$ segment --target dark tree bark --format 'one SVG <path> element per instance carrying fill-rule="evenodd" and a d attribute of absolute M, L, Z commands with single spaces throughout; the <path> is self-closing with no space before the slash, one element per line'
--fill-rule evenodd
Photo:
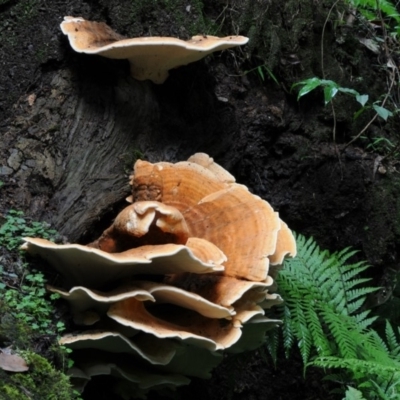
<path fill-rule="evenodd" d="M 8 132 L 15 161 L 9 160 L 9 164 L 16 172 L 14 177 L 18 185 L 17 193 L 18 203 L 29 209 L 32 216 L 44 218 L 70 239 L 74 241 L 87 232 L 91 224 L 113 204 L 121 200 L 128 191 L 127 178 L 135 152 L 135 141 L 140 141 L 140 135 L 150 137 L 152 121 L 157 113 L 157 105 L 149 85 L 133 81 L 128 78 L 114 79 L 110 82 L 96 82 L 92 79 L 73 83 L 73 74 L 67 70 L 61 70 L 54 73 L 48 90 L 42 95 L 38 94 L 32 107 L 24 103 L 24 110 L 29 116 L 22 127 L 16 127 Z"/>

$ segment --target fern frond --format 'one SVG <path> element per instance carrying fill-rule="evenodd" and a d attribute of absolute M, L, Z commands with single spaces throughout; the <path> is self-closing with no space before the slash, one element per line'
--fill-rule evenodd
<path fill-rule="evenodd" d="M 382 393 L 371 383 L 373 379 L 384 394 L 390 392 L 386 389 L 390 387 L 391 393 L 398 393 L 397 376 L 400 383 L 400 345 L 398 340 L 400 330 L 395 332 L 390 325 L 386 326 L 386 342 L 370 327 L 377 317 L 370 317 L 370 310 L 363 310 L 366 296 L 379 289 L 368 286 L 369 279 L 358 276 L 369 266 L 363 262 L 347 264 L 348 261 L 356 252 L 348 248 L 332 254 L 319 248 L 313 239 L 297 235 L 298 257 L 285 261 L 285 267 L 278 276 L 277 283 L 282 296 L 285 300 L 282 310 L 284 325 L 282 330 L 284 347 L 287 355 L 292 345 L 297 342 L 305 366 L 311 365 L 326 368 L 340 368 L 344 379 L 339 383 L 343 388 L 347 385 L 354 386 L 367 398 L 374 398 Z M 390 380 L 396 376 L 395 384 Z"/>
<path fill-rule="evenodd" d="M 371 279 L 369 278 L 360 278 L 352 280 L 345 280 L 344 275 L 343 277 L 345 289 L 347 292 L 351 292 L 351 289 L 359 285 L 363 285 L 367 282 L 371 281 Z M 379 288 L 374 288 L 375 290 Z"/>
<path fill-rule="evenodd" d="M 327 356 L 332 354 L 332 350 L 327 336 L 323 329 L 320 319 L 317 312 L 314 308 L 311 307 L 305 310 L 305 315 L 307 319 L 308 323 L 308 327 L 311 334 L 312 340 L 318 354 Z"/>
<path fill-rule="evenodd" d="M 361 297 L 377 291 L 380 289 L 376 287 L 362 287 L 354 289 L 346 288 L 347 296 L 349 302 L 357 299 Z M 367 282 L 371 280 L 369 279 L 357 279 L 352 282 L 352 286 L 359 285 Z"/>
<path fill-rule="evenodd" d="M 311 333 L 309 329 L 307 319 L 303 308 L 300 300 L 296 305 L 292 311 L 294 317 L 296 321 L 293 326 L 296 336 L 299 340 L 298 345 L 300 352 L 304 365 L 307 364 L 310 356 L 312 344 L 312 338 Z"/>
<path fill-rule="evenodd" d="M 281 271 L 277 281 L 279 286 L 279 290 L 281 295 L 290 293 L 290 297 L 286 296 L 286 300 L 290 301 L 294 301 L 298 299 L 311 298 L 320 298 L 318 291 L 316 287 L 312 287 L 308 281 L 303 282 L 304 276 L 298 277 L 290 271 Z M 304 271 L 304 275 L 307 273 Z"/>
<path fill-rule="evenodd" d="M 391 355 L 387 345 L 375 330 L 369 330 L 359 337 L 363 342 L 359 345 L 361 349 L 360 354 L 362 358 L 371 362 L 381 365 L 394 368 L 396 370 L 400 373 L 400 362 L 393 357 Z"/>
<path fill-rule="evenodd" d="M 319 356 L 332 354 L 332 345 L 337 348 L 342 356 L 355 357 L 357 350 L 350 337 L 350 332 L 354 330 L 358 323 L 360 332 L 373 322 L 373 318 L 367 319 L 368 312 L 359 313 L 365 300 L 366 295 L 377 289 L 359 286 L 366 283 L 368 279 L 360 278 L 356 275 L 369 267 L 363 261 L 349 265 L 345 264 L 356 252 L 348 248 L 333 254 L 321 250 L 311 238 L 307 239 L 300 235 L 296 235 L 298 254 L 296 258 L 287 261 L 277 280 L 281 295 L 286 301 L 285 318 L 283 332 L 285 349 L 287 353 L 294 340 L 298 341 L 304 363 L 308 360 L 313 349 Z M 340 318 L 350 316 L 354 319 L 352 323 L 344 324 Z"/>
<path fill-rule="evenodd" d="M 345 264 L 347 261 L 349 259 L 359 252 L 358 250 L 354 250 L 350 247 L 347 247 L 335 253 L 333 253 L 341 264 Z"/>
<path fill-rule="evenodd" d="M 318 252 L 319 253 L 320 253 L 316 242 L 311 237 L 307 239 L 303 236 L 298 234 L 297 238 L 297 242 L 300 247 L 300 252 L 298 252 L 298 258 L 307 260 L 311 259 L 313 255 L 316 256 Z"/>
<path fill-rule="evenodd" d="M 266 332 L 266 347 L 272 359 L 274 365 L 276 368 L 277 360 L 277 354 L 279 342 L 279 331 L 276 329 L 272 329 Z"/>
<path fill-rule="evenodd" d="M 395 358 L 399 358 L 400 352 L 400 344 L 392 327 L 392 326 L 389 321 L 386 321 L 385 331 L 386 339 L 388 347 L 390 354 L 391 355 Z M 399 332 L 400 334 L 400 330 L 398 327 Z"/>
<path fill-rule="evenodd" d="M 361 288 L 353 290 L 347 292 L 347 314 L 352 316 L 355 312 L 360 310 L 362 306 L 365 302 L 366 296 L 371 293 L 375 292 L 380 289 L 379 288 L 369 287 L 364 287 L 366 288 Z"/>
<path fill-rule="evenodd" d="M 363 261 L 357 263 L 346 266 L 343 266 L 342 270 L 343 272 L 343 278 L 345 282 L 346 282 L 350 281 L 350 279 L 361 274 L 361 273 L 369 268 L 369 265 Z"/>
<path fill-rule="evenodd" d="M 355 313 L 355 312 L 360 310 L 362 306 L 365 302 L 365 297 L 362 297 L 362 298 L 347 304 L 347 314 L 350 315 Z"/>
<path fill-rule="evenodd" d="M 392 400 L 390 399 L 397 400 L 399 397 L 400 393 L 395 388 L 395 394 L 394 392 L 395 397 L 393 397 L 393 394 L 387 392 L 390 392 L 390 388 L 386 387 L 387 386 L 383 387 L 373 380 L 370 380 L 371 384 L 373 385 L 375 394 L 379 396 L 380 399 L 387 400 Z"/>
<path fill-rule="evenodd" d="M 327 357 L 319 357 L 312 361 L 309 365 L 312 366 L 316 366 L 324 368 L 343 369 L 351 370 L 352 371 L 356 371 L 364 376 L 374 375 L 390 377 L 394 374 L 400 373 L 400 369 L 392 366 L 383 365 L 375 362 L 363 360 L 348 358 L 344 359 L 338 357 L 331 356 Z"/>
<path fill-rule="evenodd" d="M 283 344 L 285 351 L 286 357 L 288 357 L 290 351 L 294 343 L 294 335 L 295 335 L 293 331 L 293 320 L 291 314 L 290 308 L 285 305 L 283 306 L 284 310 L 283 315 L 284 315 L 283 320 L 283 326 L 282 330 L 283 340 Z"/>
<path fill-rule="evenodd" d="M 368 316 L 371 312 L 370 310 L 366 310 L 358 314 L 352 316 L 360 330 L 363 331 L 371 325 L 378 317 L 373 317 L 367 318 Z"/>
<path fill-rule="evenodd" d="M 355 328 L 355 324 L 351 324 L 347 317 L 345 320 L 344 316 L 333 313 L 329 307 L 325 306 L 321 309 L 321 314 L 331 333 L 332 338 L 337 346 L 337 351 L 339 355 L 345 358 L 357 358 L 357 344 L 354 340 L 353 333 L 351 329 L 349 329 L 349 325 Z"/>
<path fill-rule="evenodd" d="M 306 240 L 298 235 L 298 256 L 294 259 L 289 261 L 285 264 L 285 268 L 281 273 L 280 278 L 292 279 L 291 290 L 296 286 L 297 290 L 290 292 L 301 298 L 308 296 L 333 304 L 337 312 L 341 314 L 348 314 L 353 313 L 360 307 L 361 301 L 355 304 L 350 304 L 353 300 L 364 296 L 374 289 L 355 289 L 348 294 L 346 293 L 356 286 L 366 282 L 362 279 L 352 279 L 355 275 L 352 268 L 356 268 L 356 273 L 365 270 L 368 266 L 363 263 L 357 263 L 349 266 L 343 264 L 348 258 L 357 252 L 346 249 L 331 255 L 325 251 L 321 251 L 319 247 L 310 239 Z M 303 244 L 307 248 L 302 247 Z"/>
<path fill-rule="evenodd" d="M 298 252 L 295 258 L 288 260 L 288 263 L 285 263 L 285 269 L 289 270 L 293 274 L 298 277 L 303 281 L 310 280 L 314 284 L 316 279 L 320 274 L 323 269 L 320 268 L 322 264 L 326 261 L 326 251 L 321 251 L 314 240 L 310 238 L 306 240 L 303 236 L 299 235 L 297 237 L 297 248 Z M 305 278 L 303 274 L 306 274 Z"/>
<path fill-rule="evenodd" d="M 348 273 L 342 275 L 343 277 L 343 281 L 347 290 L 349 290 L 358 285 L 362 285 L 367 282 L 371 281 L 371 278 L 361 278 L 353 280 L 348 279 L 348 275 L 352 275 Z"/>
<path fill-rule="evenodd" d="M 336 312 L 336 313 L 344 315 L 348 315 L 348 301 L 343 286 L 341 282 L 337 282 L 331 287 L 331 292 L 336 294 L 330 301 Z"/>

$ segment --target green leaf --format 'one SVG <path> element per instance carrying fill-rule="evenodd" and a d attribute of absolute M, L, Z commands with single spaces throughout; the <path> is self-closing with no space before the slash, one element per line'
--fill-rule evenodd
<path fill-rule="evenodd" d="M 387 109 L 383 107 L 379 106 L 375 104 L 373 104 L 373 107 L 375 111 L 376 111 L 378 115 L 386 121 L 389 116 L 393 116 L 393 113 Z"/>
<path fill-rule="evenodd" d="M 342 400 L 365 400 L 365 398 L 363 396 L 362 392 L 352 387 L 348 386 L 348 388 L 345 394 L 346 394 L 346 397 Z"/>
<path fill-rule="evenodd" d="M 263 74 L 262 66 L 258 66 L 257 69 L 258 72 L 262 80 L 264 81 L 265 79 L 264 72 Z"/>
<path fill-rule="evenodd" d="M 307 94 L 322 84 L 322 81 L 318 78 L 314 77 L 294 84 L 293 86 L 292 84 L 292 88 L 296 86 L 303 85 L 301 89 L 298 94 L 297 99 L 298 100 L 303 96 Z"/>
<path fill-rule="evenodd" d="M 333 86 L 329 85 L 324 88 L 324 95 L 325 105 L 327 105 L 333 98 L 338 92 L 340 90 L 335 86 Z"/>
<path fill-rule="evenodd" d="M 350 94 L 356 97 L 360 95 L 359 94 L 356 90 L 348 88 L 340 87 L 338 89 L 340 92 Z"/>
<path fill-rule="evenodd" d="M 273 79 L 275 83 L 279 86 L 280 85 L 278 80 L 271 70 L 267 67 L 264 64 L 264 67 L 268 73 L 271 78 L 272 79 Z"/>
<path fill-rule="evenodd" d="M 58 330 L 58 331 L 62 332 L 61 331 L 65 330 L 65 326 L 64 322 L 58 321 L 60 322 L 57 322 L 56 326 Z"/>
<path fill-rule="evenodd" d="M 367 102 L 369 98 L 369 95 L 363 94 L 365 95 L 358 95 L 356 96 L 356 100 L 364 107 Z"/>

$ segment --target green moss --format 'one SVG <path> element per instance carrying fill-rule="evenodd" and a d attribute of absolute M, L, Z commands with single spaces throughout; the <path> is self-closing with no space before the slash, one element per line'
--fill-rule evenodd
<path fill-rule="evenodd" d="M 33 23 L 34 19 L 39 15 L 39 4 L 38 0 L 23 0 L 25 1 L 15 2 L 15 4 L 10 4 L 11 6 L 4 15 L 3 21 L 0 22 L 0 41 L 5 49 L 13 49 L 21 39 L 20 36 L 22 31 L 21 27 L 23 27 Z M 45 47 L 44 43 L 42 47 Z"/>
<path fill-rule="evenodd" d="M 20 355 L 25 359 L 29 366 L 29 371 L 21 373 L 9 373 L 0 369 L 0 392 L 3 396 L 1 400 L 66 400 L 70 400 L 78 398 L 71 387 L 69 382 L 69 378 L 61 371 L 57 370 L 48 360 L 30 350 L 20 351 Z M 34 344 L 38 345 L 41 341 L 41 336 L 36 332 L 32 330 L 29 324 L 16 318 L 11 311 L 8 306 L 0 302 L 0 339 L 1 347 L 12 345 L 13 349 L 26 349 L 33 348 Z M 52 357 L 60 358 L 65 358 L 59 346 L 46 352 Z"/>
<path fill-rule="evenodd" d="M 281 43 L 278 34 L 277 28 L 276 28 L 269 12 L 269 7 L 265 8 L 265 5 L 258 2 L 248 1 L 243 5 L 243 9 L 240 10 L 241 14 L 240 18 L 238 20 L 238 28 L 243 34 L 249 37 L 248 52 L 251 54 L 256 54 L 263 60 L 265 65 L 270 69 L 272 69 L 276 67 L 278 63 L 278 53 L 281 47 Z"/>
<path fill-rule="evenodd" d="M 124 172 L 128 174 L 132 172 L 133 167 L 137 160 L 141 159 L 142 160 L 146 160 L 146 157 L 144 153 L 138 147 L 134 146 L 130 149 L 129 149 L 119 157 L 121 160 L 124 166 Z"/>
<path fill-rule="evenodd" d="M 16 400 L 22 400 L 29 399 L 26 395 L 22 394 L 21 393 L 18 389 L 9 385 L 2 385 L 4 386 L 0 386 L 0 389 L 5 397 L 5 399 Z"/>
<path fill-rule="evenodd" d="M 287 82 L 288 88 L 293 83 L 314 76 L 321 76 L 321 49 L 322 31 L 327 15 L 331 1 L 317 3 L 293 0 L 289 0 L 285 2 L 260 2 L 249 0 L 233 0 L 228 10 L 224 12 L 224 29 L 249 37 L 249 42 L 245 49 L 248 58 L 259 65 L 263 65 L 281 77 L 280 81 Z M 326 30 L 324 42 L 328 43 L 332 42 L 332 30 Z M 337 64 L 334 59 L 327 59 L 325 65 L 331 65 L 338 70 Z M 333 13 L 329 17 L 333 24 L 334 19 Z M 330 51 L 325 55 L 329 58 Z"/>
<path fill-rule="evenodd" d="M 16 21 L 21 22 L 25 22 L 37 16 L 39 11 L 39 2 L 36 0 L 25 0 L 20 2 L 16 2 L 14 6 L 11 7 L 12 15 L 15 19 Z"/>
<path fill-rule="evenodd" d="M 46 359 L 30 351 L 21 352 L 21 355 L 26 361 L 29 367 L 29 371 L 21 373 L 5 373 L 3 370 L 0 375 L 0 391 L 3 395 L 5 400 L 60 400 L 68 400 L 77 399 L 77 395 L 74 392 L 70 384 L 67 376 L 61 372 L 56 370 Z"/>
<path fill-rule="evenodd" d="M 17 348 L 29 348 L 30 342 L 34 336 L 32 330 L 29 325 L 15 317 L 10 309 L 7 305 L 0 301 L 0 341 L 7 346 L 11 344 Z"/>

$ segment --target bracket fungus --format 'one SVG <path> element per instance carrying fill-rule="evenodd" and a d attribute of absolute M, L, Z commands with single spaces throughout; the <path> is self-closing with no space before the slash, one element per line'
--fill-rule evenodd
<path fill-rule="evenodd" d="M 141 373 L 124 385 L 136 387 L 144 397 L 149 377 L 176 374 L 183 376 L 209 377 L 211 369 L 221 361 L 221 351 L 236 353 L 256 348 L 265 340 L 265 332 L 281 322 L 265 317 L 265 310 L 283 301 L 274 291 L 274 278 L 286 257 L 295 257 L 296 243 L 291 231 L 267 202 L 249 192 L 245 186 L 236 183 L 234 177 L 205 154 L 199 152 L 184 162 L 177 163 L 136 161 L 130 181 L 133 193 L 127 200 L 131 203 L 117 215 L 112 225 L 103 232 L 97 240 L 85 246 L 76 244 L 58 245 L 42 239 L 26 238 L 23 248 L 32 254 L 44 258 L 65 277 L 65 288 L 47 287 L 70 303 L 74 322 L 81 325 L 79 334 L 65 335 L 59 342 L 77 350 L 76 377 L 87 382 L 94 374 L 109 373 L 121 379 L 128 374 L 120 371 L 141 369 Z M 95 352 L 98 361 L 89 368 L 78 354 L 88 352 Z M 165 384 L 171 386 L 182 384 L 182 378 L 164 381 L 160 378 L 155 388 Z M 191 361 L 194 356 L 196 360 L 195 366 Z M 88 373 L 91 368 L 98 372 Z"/>
<path fill-rule="evenodd" d="M 104 23 L 84 20 L 83 18 L 66 16 L 60 26 L 63 33 L 67 35 L 72 48 L 77 52 L 89 54 L 95 54 L 114 59 L 127 59 L 130 63 L 131 74 L 135 79 L 142 80 L 148 79 L 157 84 L 161 84 L 168 78 L 168 70 L 197 61 L 214 52 L 246 44 L 249 38 L 241 36 L 230 36 L 221 38 L 207 35 L 194 36 L 186 41 L 171 37 L 152 37 L 126 38 L 116 33 Z"/>

